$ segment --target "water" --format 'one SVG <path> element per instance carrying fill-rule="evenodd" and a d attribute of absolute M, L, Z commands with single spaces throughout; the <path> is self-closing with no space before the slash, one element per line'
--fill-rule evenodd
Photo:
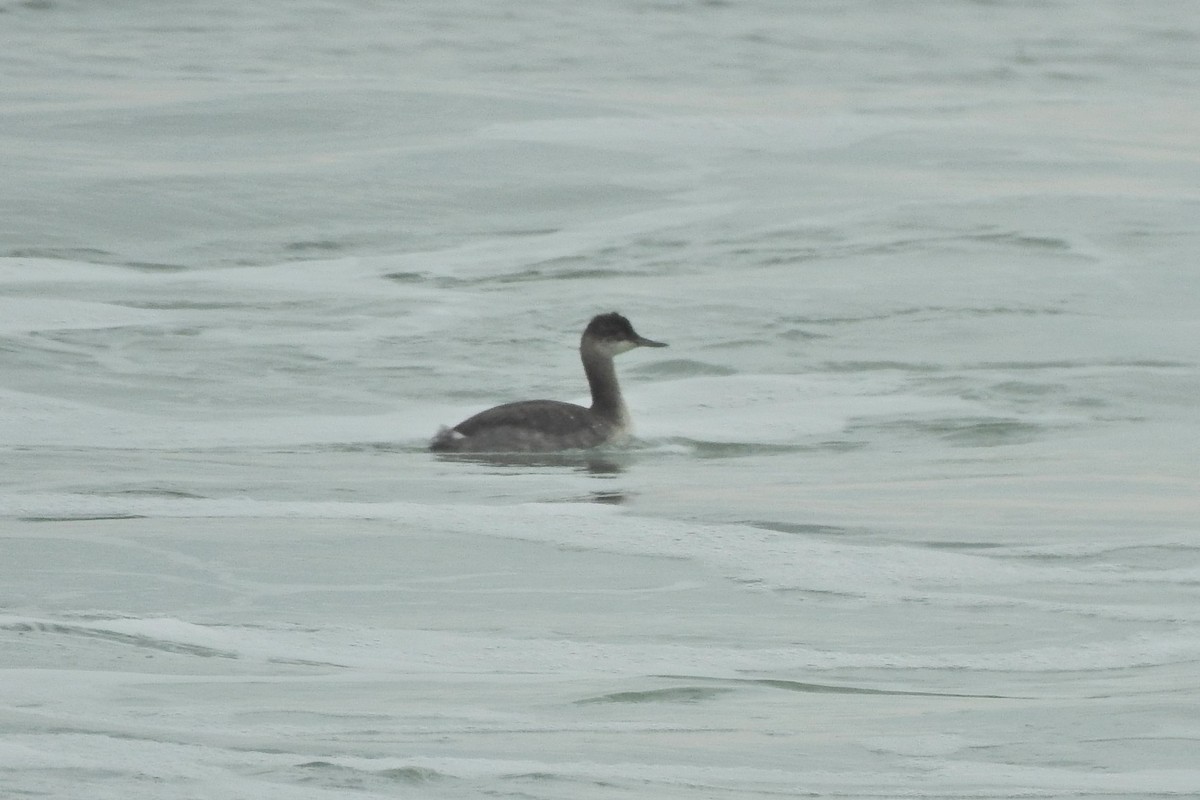
<path fill-rule="evenodd" d="M 0 792 L 5 796 L 118 798 L 546 797 L 1197 797 L 1200 426 L 1197 101 L 1200 29 L 1189 4 L 971 2 L 482 4 L 405 3 L 95 4 L 56 0 L 0 3 L 0 671 Z M 423 447 L 436 428 L 508 399 L 586 399 L 574 345 L 587 318 L 614 309 L 670 348 L 617 360 L 640 440 L 630 449 L 517 460 L 434 458 Z"/>

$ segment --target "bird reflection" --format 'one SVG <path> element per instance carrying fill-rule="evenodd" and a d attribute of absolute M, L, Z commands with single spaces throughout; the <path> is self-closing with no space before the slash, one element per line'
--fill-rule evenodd
<path fill-rule="evenodd" d="M 437 460 L 470 463 L 509 468 L 515 467 L 534 468 L 565 468 L 597 475 L 616 475 L 624 472 L 625 466 L 615 459 L 602 456 L 594 452 L 567 452 L 533 453 L 515 452 L 517 453 L 471 453 L 437 454 Z"/>

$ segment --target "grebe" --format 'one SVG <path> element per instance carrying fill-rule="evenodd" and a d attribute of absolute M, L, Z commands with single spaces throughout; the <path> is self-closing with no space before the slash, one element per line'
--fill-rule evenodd
<path fill-rule="evenodd" d="M 665 343 L 649 340 L 637 334 L 627 319 L 616 312 L 595 316 L 583 332 L 580 343 L 580 355 L 591 391 L 592 403 L 590 408 L 564 402 L 549 400 L 520 401 L 497 406 L 479 413 L 451 428 L 442 428 L 430 443 L 430 450 L 448 452 L 543 452 L 559 450 L 590 448 L 623 437 L 630 429 L 629 414 L 622 397 L 613 362 L 613 357 L 636 347 L 666 347 Z"/>

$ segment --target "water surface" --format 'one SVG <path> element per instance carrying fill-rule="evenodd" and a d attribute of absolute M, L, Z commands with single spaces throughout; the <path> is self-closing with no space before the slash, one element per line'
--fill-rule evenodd
<path fill-rule="evenodd" d="M 0 442 L 0 788 L 13 797 L 223 797 L 1183 797 L 1196 794 L 1200 443 L 1198 325 L 1197 25 L 1185 4 L 938 2 L 914 8 L 871 3 L 610 3 L 586 7 L 344 3 L 89 4 L 58 1 L 0 3 L 0 10 Z M 493 404 L 521 398 L 587 399 L 575 344 L 589 317 L 615 309 L 671 350 L 631 352 L 617 362 L 639 437 L 630 448 L 529 458 L 438 458 L 423 449 L 434 430 Z"/>

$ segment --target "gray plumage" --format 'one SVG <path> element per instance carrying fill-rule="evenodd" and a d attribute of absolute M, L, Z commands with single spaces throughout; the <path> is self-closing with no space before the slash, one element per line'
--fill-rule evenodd
<path fill-rule="evenodd" d="M 592 396 L 591 408 L 553 400 L 520 401 L 497 406 L 479 413 L 451 428 L 442 428 L 430 444 L 430 450 L 444 452 L 545 452 L 558 450 L 591 448 L 623 437 L 630 428 L 629 416 L 622 397 L 613 362 L 614 356 L 639 346 L 662 347 L 667 345 L 639 336 L 625 317 L 615 312 L 594 317 L 581 336 L 580 353 Z"/>

